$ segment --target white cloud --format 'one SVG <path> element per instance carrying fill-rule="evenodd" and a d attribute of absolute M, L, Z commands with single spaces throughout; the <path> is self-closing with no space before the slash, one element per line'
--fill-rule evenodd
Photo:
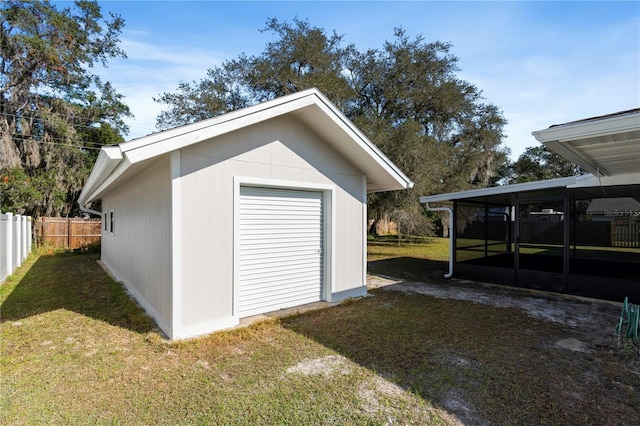
<path fill-rule="evenodd" d="M 178 45 L 161 45 L 149 43 L 144 41 L 125 38 L 122 41 L 121 45 L 127 54 L 130 60 L 139 61 L 154 61 L 169 64 L 202 65 L 202 62 L 219 62 L 219 57 L 209 50 L 205 50 L 201 47 Z"/>
<path fill-rule="evenodd" d="M 122 38 L 121 46 L 129 58 L 111 61 L 108 68 L 99 72 L 103 80 L 112 82 L 117 91 L 125 95 L 125 102 L 130 108 L 135 117 L 126 121 L 130 128 L 129 139 L 140 137 L 155 131 L 155 120 L 165 106 L 153 101 L 153 97 L 157 97 L 162 93 L 175 91 L 180 81 L 196 81 L 206 77 L 206 70 L 222 63 L 222 58 L 210 50 L 200 46 L 162 45 L 149 42 L 139 39 L 133 39 L 129 33 L 129 37 Z M 136 36 L 144 37 L 145 33 L 137 33 Z"/>
<path fill-rule="evenodd" d="M 359 49 L 370 47 L 381 48 L 384 39 L 393 39 L 393 27 L 403 26 L 410 37 L 423 33 L 427 42 L 438 40 L 451 41 L 462 71 L 458 76 L 476 85 L 483 93 L 487 101 L 499 107 L 509 122 L 505 129 L 507 145 L 511 147 L 514 160 L 527 147 L 539 144 L 530 133 L 556 124 L 640 106 L 639 70 L 640 66 L 638 15 L 623 19 L 618 13 L 596 3 L 585 5 L 552 2 L 543 4 L 525 2 L 452 4 L 446 3 L 346 3 L 344 7 L 352 12 L 343 15 L 332 13 L 319 3 L 260 3 L 250 10 L 228 3 L 215 5 L 206 2 L 177 5 L 171 3 L 162 4 L 162 11 L 170 10 L 172 14 L 156 13 L 155 20 L 146 15 L 135 21 L 134 11 L 139 11 L 140 3 L 130 7 L 124 16 L 131 16 L 135 26 L 123 32 L 122 47 L 130 58 L 112 62 L 102 78 L 112 81 L 136 116 L 129 137 L 137 137 L 154 131 L 156 117 L 164 107 L 151 99 L 165 92 L 174 92 L 180 81 L 196 81 L 206 76 L 206 70 L 238 55 L 242 50 L 261 49 L 272 35 L 256 32 L 267 15 L 291 21 L 289 15 L 309 18 L 311 23 L 345 35 L 344 43 L 355 42 Z M 219 20 L 215 25 L 206 26 L 206 17 L 214 12 Z M 362 20 L 349 19 L 357 11 Z"/>

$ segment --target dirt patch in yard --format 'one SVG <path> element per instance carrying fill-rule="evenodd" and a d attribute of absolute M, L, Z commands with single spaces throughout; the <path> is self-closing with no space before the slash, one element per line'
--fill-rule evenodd
<path fill-rule="evenodd" d="M 522 329 L 522 344 L 526 351 L 514 351 L 512 357 L 522 357 L 524 371 L 537 378 L 548 390 L 557 406 L 554 410 L 585 413 L 581 419 L 566 418 L 567 424 L 611 424 L 626 425 L 635 424 L 640 413 L 640 352 L 628 341 L 622 341 L 614 334 L 623 304 L 619 303 L 453 279 L 448 283 L 429 283 L 369 275 L 368 288 L 403 294 L 421 294 L 440 299 L 457 300 L 521 311 L 529 317 L 546 322 L 561 325 L 554 332 L 535 336 L 537 342 L 528 347 L 527 334 L 534 338 L 533 333 Z M 474 383 L 453 380 L 453 384 L 446 390 L 424 387 L 437 398 L 437 403 L 467 425 L 502 424 L 495 417 L 496 408 L 487 410 L 487 402 L 477 398 L 481 388 L 474 389 Z M 463 377 L 472 377 L 483 368 L 477 360 L 466 358 L 455 353 L 444 352 L 432 358 L 434 364 L 464 372 Z M 600 413 L 597 417 L 581 407 Z M 531 351 L 538 354 L 531 358 Z M 522 391 L 514 386 L 514 392 Z"/>
<path fill-rule="evenodd" d="M 285 373 L 290 374 L 296 373 L 304 375 L 322 375 L 326 377 L 330 377 L 336 374 L 342 375 L 349 374 L 351 369 L 346 358 L 338 355 L 328 355 L 323 357 L 314 359 L 307 359 L 287 369 Z"/>
<path fill-rule="evenodd" d="M 499 307 L 519 309 L 531 317 L 568 326 L 575 330 L 581 337 L 562 339 L 554 343 L 556 346 L 580 352 L 587 352 L 600 346 L 615 346 L 619 342 L 614 332 L 622 307 L 621 303 L 605 301 L 524 289 L 513 288 L 464 280 L 452 280 L 450 285 L 401 280 L 393 278 L 368 275 L 368 288 L 384 288 L 384 290 L 429 295 L 437 298 L 461 300 Z"/>

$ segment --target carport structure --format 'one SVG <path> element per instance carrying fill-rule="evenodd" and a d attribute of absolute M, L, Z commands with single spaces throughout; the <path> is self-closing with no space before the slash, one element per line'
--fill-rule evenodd
<path fill-rule="evenodd" d="M 590 173 L 585 175 L 422 197 L 420 201 L 431 207 L 435 204 L 450 207 L 453 214 L 452 228 L 453 247 L 451 260 L 455 277 L 587 296 L 620 301 L 626 296 L 635 303 L 640 303 L 640 209 L 618 206 L 634 206 L 640 204 L 640 108 L 553 126 L 533 133 L 537 140 Z M 590 207 L 598 205 L 598 214 Z"/>

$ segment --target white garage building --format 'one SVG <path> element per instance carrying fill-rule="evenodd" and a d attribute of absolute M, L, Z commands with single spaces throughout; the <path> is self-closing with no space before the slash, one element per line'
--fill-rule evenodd
<path fill-rule="evenodd" d="M 102 199 L 102 263 L 125 286 L 171 339 L 182 339 L 238 325 L 240 318 L 322 300 L 335 301 L 366 294 L 366 193 L 411 188 L 412 182 L 353 125 L 327 98 L 314 88 L 200 122 L 125 142 L 119 145 L 103 147 L 78 201 L 83 208 Z"/>

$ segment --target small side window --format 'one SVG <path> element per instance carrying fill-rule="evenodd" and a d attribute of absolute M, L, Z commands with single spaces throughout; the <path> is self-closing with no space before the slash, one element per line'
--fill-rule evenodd
<path fill-rule="evenodd" d="M 103 216 L 104 216 L 103 220 L 104 226 L 104 231 L 106 232 L 108 230 L 107 217 L 107 213 L 105 212 Z"/>
<path fill-rule="evenodd" d="M 112 234 L 114 234 L 114 212 L 112 209 L 110 212 L 110 222 L 109 220 L 110 232 Z"/>

